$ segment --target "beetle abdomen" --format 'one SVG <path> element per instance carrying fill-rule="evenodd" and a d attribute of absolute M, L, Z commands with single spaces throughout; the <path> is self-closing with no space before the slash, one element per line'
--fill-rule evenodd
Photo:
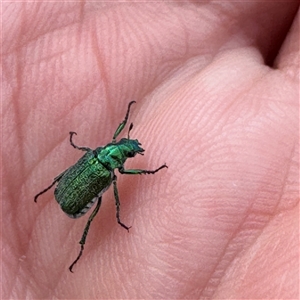
<path fill-rule="evenodd" d="M 73 218 L 77 218 L 85 214 L 92 206 L 98 197 L 102 195 L 108 188 L 112 182 L 113 173 L 102 165 L 92 151 L 88 151 L 78 162 L 67 170 L 58 183 L 54 193 L 57 201 L 60 205 L 63 211 L 69 216 Z"/>

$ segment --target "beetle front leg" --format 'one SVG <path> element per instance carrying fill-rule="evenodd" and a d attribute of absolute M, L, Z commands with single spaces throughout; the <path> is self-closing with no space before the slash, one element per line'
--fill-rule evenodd
<path fill-rule="evenodd" d="M 84 151 L 87 151 L 92 150 L 90 148 L 86 147 L 79 147 L 73 143 L 73 137 L 74 133 L 76 135 L 78 134 L 75 132 L 69 132 L 70 136 L 70 144 L 76 149 Z"/>
<path fill-rule="evenodd" d="M 116 175 L 114 175 L 113 182 L 114 194 L 115 198 L 116 212 L 116 217 L 119 225 L 120 225 L 128 231 L 131 227 L 131 226 L 129 227 L 124 224 L 120 221 L 120 204 L 118 192 L 117 185 L 117 179 Z"/>
<path fill-rule="evenodd" d="M 81 248 L 79 254 L 75 260 L 71 265 L 69 268 L 70 272 L 74 273 L 73 272 L 72 269 L 73 267 L 78 261 L 82 255 L 84 248 L 84 244 L 85 246 L 86 239 L 90 226 L 91 223 L 98 212 L 101 205 L 102 197 L 102 196 L 98 198 L 98 201 L 96 206 L 94 210 L 90 216 L 88 220 L 84 229 L 84 231 L 80 241 L 79 244 L 81 244 Z"/>
<path fill-rule="evenodd" d="M 154 170 L 149 170 L 135 169 L 131 169 L 125 170 L 123 166 L 118 169 L 121 174 L 127 174 L 131 175 L 142 174 L 154 174 L 160 170 L 164 168 L 168 168 L 169 167 L 165 164 L 161 166 L 158 169 Z"/>
<path fill-rule="evenodd" d="M 120 134 L 126 125 L 126 123 L 127 123 L 130 111 L 130 108 L 133 103 L 136 103 L 136 101 L 131 101 L 128 105 L 127 111 L 124 119 L 119 125 L 115 132 L 113 137 L 112 142 L 115 143 L 116 141 L 117 136 Z"/>

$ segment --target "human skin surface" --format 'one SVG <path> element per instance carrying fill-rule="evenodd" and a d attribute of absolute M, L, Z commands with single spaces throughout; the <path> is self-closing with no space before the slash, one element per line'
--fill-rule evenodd
<path fill-rule="evenodd" d="M 299 299 L 299 1 L 274 2 L 270 1 L 252 2 L 153 2 L 149 3 L 71 2 L 24 2 L 2 4 L 2 156 L 2 299 L 122 299 Z M 141 141 L 146 155 L 127 160 L 125 168 L 154 169 L 166 162 L 169 168 L 152 175 L 133 176 L 117 174 L 122 222 L 131 227 L 129 233 L 116 223 L 112 187 L 104 194 L 100 211 L 92 223 L 83 255 L 70 274 L 68 268 L 78 254 L 80 247 L 78 243 L 89 214 L 76 220 L 66 217 L 54 199 L 53 189 L 44 194 L 34 204 L 34 195 L 50 185 L 54 177 L 77 161 L 83 153 L 69 145 L 69 131 L 75 131 L 74 144 L 95 148 L 111 141 L 113 133 L 123 118 L 130 100 L 136 100 L 129 122 L 134 124 L 130 137 Z"/>

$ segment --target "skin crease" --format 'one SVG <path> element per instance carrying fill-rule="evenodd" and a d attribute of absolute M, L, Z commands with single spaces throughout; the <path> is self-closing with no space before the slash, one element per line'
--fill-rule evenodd
<path fill-rule="evenodd" d="M 299 136 L 299 25 L 298 2 L 236 2 L 126 3 L 72 3 L 30 2 L 3 3 L 3 23 L 2 61 L 3 65 L 2 119 L 3 125 L 2 160 L 2 295 L 3 299 L 45 298 L 74 299 L 251 299 L 299 299 L 299 216 L 298 212 L 299 192 L 298 174 Z M 129 234 L 116 223 L 112 187 L 104 195 L 100 211 L 92 224 L 83 255 L 70 274 L 68 268 L 78 254 L 80 237 L 89 214 L 77 220 L 70 219 L 59 208 L 51 190 L 33 202 L 34 195 L 52 183 L 54 177 L 74 163 L 83 154 L 69 145 L 69 131 L 75 131 L 74 144 L 95 148 L 111 141 L 114 131 L 123 119 L 130 100 L 136 100 L 129 121 L 134 123 L 131 138 L 140 140 L 146 155 L 127 160 L 125 168 L 154 169 L 166 162 L 169 167 L 153 175 L 131 176 L 118 174 L 118 186 L 121 204 L 121 221 L 131 227 Z"/>

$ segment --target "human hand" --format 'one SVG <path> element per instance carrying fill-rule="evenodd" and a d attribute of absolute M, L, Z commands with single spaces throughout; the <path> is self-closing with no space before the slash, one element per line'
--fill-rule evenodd
<path fill-rule="evenodd" d="M 298 298 L 299 222 L 298 206 L 299 146 L 299 26 L 298 2 L 282 3 L 225 2 L 215 3 L 79 3 L 24 2 L 3 4 L 3 171 L 3 197 L 2 258 L 4 298 L 16 299 L 31 298 L 135 299 L 274 298 Z M 104 193 L 101 210 L 92 224 L 83 255 L 71 274 L 68 268 L 77 255 L 80 247 L 78 243 L 88 216 L 75 220 L 69 219 L 59 208 L 51 190 L 34 203 L 33 196 L 51 183 L 54 177 L 74 163 L 82 155 L 68 144 L 69 131 L 77 131 L 77 144 L 93 148 L 110 142 L 115 129 L 121 120 L 129 100 L 137 100 L 129 120 L 135 124 L 130 137 L 139 139 L 145 150 L 145 157 L 136 157 L 126 163 L 126 167 L 152 169 L 166 162 L 169 167 L 152 176 L 118 176 L 122 222 L 132 226 L 129 234 L 116 223 L 112 189 Z"/>

